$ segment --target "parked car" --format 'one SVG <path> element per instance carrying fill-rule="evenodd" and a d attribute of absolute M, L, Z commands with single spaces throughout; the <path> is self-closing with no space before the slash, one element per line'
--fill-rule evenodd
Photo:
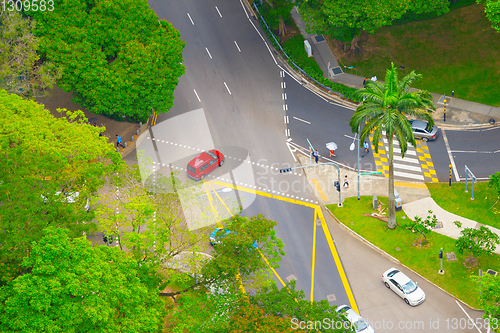
<path fill-rule="evenodd" d="M 425 294 L 423 290 L 414 282 L 408 277 L 405 274 L 394 268 L 392 268 L 383 273 L 382 280 L 387 288 L 391 289 L 399 296 L 409 305 L 414 306 L 421 304 L 425 299 Z"/>
<path fill-rule="evenodd" d="M 208 174 L 216 168 L 221 166 L 224 164 L 225 158 L 223 154 L 217 150 L 209 150 L 201 153 L 189 162 L 186 169 L 188 176 L 195 180 L 202 180 Z"/>
<path fill-rule="evenodd" d="M 214 246 L 215 244 L 219 244 L 224 237 L 233 232 L 224 228 L 222 228 L 218 227 L 214 229 L 210 235 L 210 245 Z M 257 248 L 258 245 L 256 240 L 252 245 L 253 248 Z"/>
<path fill-rule="evenodd" d="M 426 142 L 430 140 L 435 140 L 438 136 L 438 130 L 437 126 L 430 127 L 428 122 L 420 120 L 409 120 L 410 124 L 411 124 L 413 133 L 416 139 L 422 139 L 422 141 Z"/>
<path fill-rule="evenodd" d="M 350 323 L 350 327 L 356 332 L 371 333 L 375 332 L 371 326 L 357 313 L 348 306 L 346 305 L 342 305 L 336 308 L 336 312 L 344 316 L 346 320 Z"/>

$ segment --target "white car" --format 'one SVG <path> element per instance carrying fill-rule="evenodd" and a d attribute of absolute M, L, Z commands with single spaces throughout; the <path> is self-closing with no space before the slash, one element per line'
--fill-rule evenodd
<path fill-rule="evenodd" d="M 336 308 L 336 312 L 344 316 L 350 323 L 352 328 L 355 332 L 372 333 L 376 333 L 371 326 L 357 313 L 348 306 L 346 305 L 342 305 Z"/>
<path fill-rule="evenodd" d="M 408 277 L 406 275 L 395 268 L 392 268 L 383 273 L 382 280 L 387 288 L 391 289 L 399 296 L 404 299 L 407 304 L 412 306 L 416 306 L 422 303 L 425 299 L 425 294 L 423 290 L 414 282 Z"/>

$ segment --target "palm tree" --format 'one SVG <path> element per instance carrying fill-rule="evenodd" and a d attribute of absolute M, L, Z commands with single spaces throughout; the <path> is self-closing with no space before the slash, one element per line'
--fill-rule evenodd
<path fill-rule="evenodd" d="M 429 92 L 425 91 L 410 92 L 409 88 L 413 82 L 421 78 L 421 74 L 417 74 L 413 71 L 406 76 L 402 80 L 398 80 L 398 73 L 392 62 L 391 68 L 387 70 L 384 83 L 368 80 L 364 88 L 357 91 L 354 98 L 364 101 L 356 110 L 350 121 L 352 132 L 357 134 L 362 124 L 364 127 L 360 134 L 360 144 L 366 140 L 372 131 L 375 150 L 378 154 L 378 143 L 384 131 L 389 145 L 389 205 L 388 228 L 394 228 L 396 224 L 395 210 L 393 155 L 393 137 L 397 138 L 400 145 L 402 157 L 407 150 L 408 141 L 415 147 L 416 143 L 411 126 L 406 117 L 410 116 L 423 119 L 429 122 L 430 126 L 435 126 L 430 113 L 436 110 Z"/>

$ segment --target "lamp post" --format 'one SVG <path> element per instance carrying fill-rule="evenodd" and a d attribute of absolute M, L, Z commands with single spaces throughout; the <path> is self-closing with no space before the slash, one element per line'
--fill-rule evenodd
<path fill-rule="evenodd" d="M 341 195 L 341 191 L 340 180 L 341 182 L 340 173 L 340 169 L 338 165 L 332 162 L 328 162 L 324 163 L 314 164 L 303 166 L 290 168 L 280 169 L 280 173 L 286 173 L 290 172 L 295 169 L 302 169 L 304 168 L 317 166 L 324 165 L 332 165 L 336 167 L 338 171 L 338 182 L 334 182 L 338 184 L 335 184 L 335 185 L 339 194 L 339 200 L 338 207 L 342 207 Z"/>
<path fill-rule="evenodd" d="M 360 144 L 358 144 L 357 147 L 357 181 L 358 179 L 357 186 L 357 190 L 358 194 L 357 199 L 360 200 L 360 167 L 359 148 Z M 352 144 L 351 143 L 350 149 L 351 151 L 354 150 L 354 141 L 356 140 L 356 136 L 360 131 L 360 125 L 358 125 L 358 133 L 355 133 L 355 137 Z"/>

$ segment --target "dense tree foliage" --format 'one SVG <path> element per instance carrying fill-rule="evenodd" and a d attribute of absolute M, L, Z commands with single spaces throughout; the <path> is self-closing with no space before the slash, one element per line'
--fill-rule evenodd
<path fill-rule="evenodd" d="M 55 118 L 43 106 L 31 101 L 27 101 L 16 95 L 0 90 L 0 171 L 0 250 L 1 266 L 0 279 L 6 281 L 19 273 L 19 265 L 23 257 L 29 255 L 32 242 L 40 239 L 44 228 L 51 225 L 68 228 L 71 237 L 79 236 L 93 229 L 92 221 L 92 214 L 85 211 L 87 199 L 97 188 L 103 175 L 118 164 L 121 157 L 107 141 L 106 137 L 98 137 L 99 129 L 85 124 L 82 111 L 70 112 L 61 109 L 63 117 Z"/>
<path fill-rule="evenodd" d="M 461 231 L 461 235 L 457 240 L 455 245 L 460 253 L 468 252 L 470 257 L 478 257 L 486 253 L 492 253 L 495 249 L 496 245 L 500 245 L 500 237 L 485 226 L 480 226 L 479 229 L 473 228 L 466 228 Z"/>
<path fill-rule="evenodd" d="M 393 151 L 393 139 L 398 139 L 403 158 L 409 142 L 416 147 L 415 139 L 407 116 L 425 119 L 431 127 L 435 124 L 430 113 L 435 109 L 430 93 L 423 91 L 410 92 L 410 86 L 422 76 L 413 71 L 399 81 L 397 70 L 391 62 L 391 68 L 387 70 L 384 83 L 368 80 L 364 88 L 357 91 L 354 96 L 363 102 L 357 109 L 350 121 L 352 132 L 357 134 L 362 125 L 359 142 L 361 146 L 364 141 L 369 141 L 370 134 L 373 130 L 373 143 L 378 153 L 379 142 L 384 135 L 387 140 L 389 148 L 388 154 L 389 160 L 389 191 L 388 195 L 389 201 L 388 228 L 394 228 L 396 224 L 395 209 L 394 180 Z"/>
<path fill-rule="evenodd" d="M 23 18 L 19 12 L 6 10 L 0 13 L 0 25 L 1 29 L 0 38 L 0 89 L 5 89 L 7 92 L 26 97 L 35 97 L 43 95 L 46 89 L 50 89 L 61 74 L 61 70 L 57 68 L 53 62 L 47 61 L 41 61 L 37 51 L 39 47 L 40 39 L 33 35 L 32 31 L 34 26 L 33 21 L 28 18 Z"/>
<path fill-rule="evenodd" d="M 484 1 L 485 7 L 485 12 L 486 16 L 488 19 L 492 24 L 492 28 L 500 32 L 500 1 L 496 0 L 476 0 L 478 4 L 479 3 L 483 3 Z"/>
<path fill-rule="evenodd" d="M 182 51 L 185 44 L 180 38 L 180 34 L 171 23 L 158 19 L 145 0 L 98 0 L 94 1 L 76 0 L 56 0 L 53 11 L 34 11 L 26 12 L 37 21 L 35 33 L 41 37 L 40 54 L 65 69 L 58 83 L 65 91 L 74 91 L 75 102 L 83 105 L 94 113 L 117 117 L 124 115 L 133 119 L 145 119 L 151 114 L 153 109 L 158 113 L 166 112 L 173 106 L 173 93 L 178 83 L 178 79 L 185 71 L 182 61 Z"/>
<path fill-rule="evenodd" d="M 375 1 L 371 0 L 302 0 L 300 3 L 300 11 L 310 30 L 320 33 L 324 33 L 342 41 L 350 40 L 359 35 L 361 31 L 366 31 L 373 34 L 379 27 L 390 25 L 395 20 L 400 18 L 405 12 L 410 11 L 417 13 L 433 12 L 444 13 L 449 12 L 449 0 L 417 0 L 413 1 L 403 0 L 379 0 Z"/>
<path fill-rule="evenodd" d="M 480 292 L 479 300 L 481 307 L 484 311 L 484 318 L 490 319 L 491 327 L 494 331 L 500 327 L 500 275 L 494 276 L 486 274 L 481 277 L 471 276 L 476 284 L 476 286 Z"/>
<path fill-rule="evenodd" d="M 0 331 L 8 332 L 161 332 L 164 303 L 159 297 L 158 289 L 159 281 L 147 265 L 141 266 L 117 249 L 104 246 L 94 246 L 83 237 L 70 240 L 67 230 L 50 227 L 44 230 L 44 236 L 34 244 L 30 256 L 23 259 L 23 266 L 27 272 L 0 288 Z"/>

